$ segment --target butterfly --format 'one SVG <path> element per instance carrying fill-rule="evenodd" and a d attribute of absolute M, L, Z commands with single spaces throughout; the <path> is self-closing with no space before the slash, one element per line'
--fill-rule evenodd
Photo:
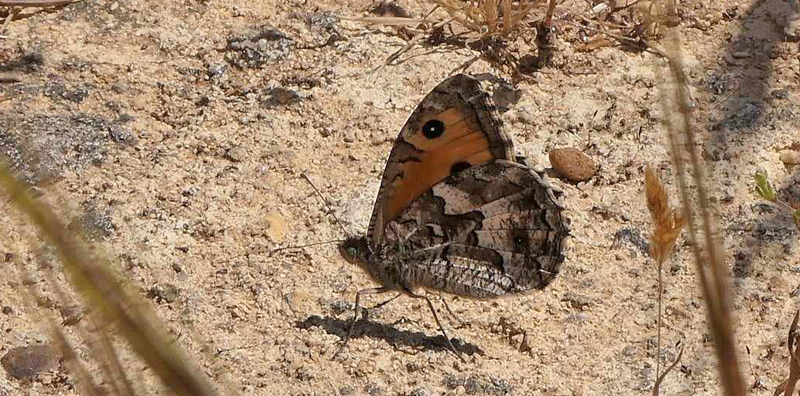
<path fill-rule="evenodd" d="M 361 295 L 395 291 L 426 300 L 451 349 L 455 350 L 427 296 L 417 294 L 419 289 L 442 292 L 475 299 L 486 299 L 519 294 L 545 287 L 555 278 L 564 259 L 563 250 L 569 227 L 562 204 L 549 184 L 535 171 L 515 160 L 513 144 L 496 115 L 492 102 L 477 80 L 462 73 L 446 79 L 433 89 L 420 103 L 402 128 L 388 157 L 366 236 L 348 238 L 339 244 L 339 252 L 347 261 L 360 266 L 380 287 L 358 291 L 356 295 L 356 312 L 340 352 L 347 343 L 357 320 Z"/>

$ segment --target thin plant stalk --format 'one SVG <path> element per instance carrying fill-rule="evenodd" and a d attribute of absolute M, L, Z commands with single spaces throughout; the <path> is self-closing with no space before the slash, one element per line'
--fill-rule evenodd
<path fill-rule="evenodd" d="M 713 337 L 722 387 L 726 395 L 739 396 L 747 394 L 741 373 L 736 352 L 729 305 L 730 293 L 729 281 L 723 261 L 721 248 L 712 233 L 712 219 L 709 200 L 704 182 L 703 171 L 690 118 L 690 107 L 687 89 L 687 78 L 682 69 L 683 64 L 679 38 L 675 29 L 670 29 L 667 38 L 667 56 L 670 73 L 674 81 L 674 91 L 671 97 L 665 88 L 661 90 L 661 101 L 665 114 L 664 121 L 678 179 L 685 217 L 688 221 L 690 239 L 693 243 L 694 257 L 706 308 L 709 330 Z M 698 225 L 691 203 L 687 172 L 692 174 L 697 198 L 700 220 Z M 676 104 L 679 125 L 675 125 L 668 117 L 673 114 L 670 108 L 669 103 Z M 699 234 L 702 230 L 706 254 L 701 251 Z M 682 153 L 687 153 L 689 169 L 682 158 Z M 681 139 L 686 143 L 681 145 Z"/>

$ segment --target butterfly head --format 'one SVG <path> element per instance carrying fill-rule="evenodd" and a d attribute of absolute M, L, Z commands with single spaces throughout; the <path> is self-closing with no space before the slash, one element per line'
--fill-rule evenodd
<path fill-rule="evenodd" d="M 371 254 L 367 239 L 364 237 L 349 237 L 337 246 L 341 255 L 346 261 L 352 264 L 362 265 L 368 262 Z"/>

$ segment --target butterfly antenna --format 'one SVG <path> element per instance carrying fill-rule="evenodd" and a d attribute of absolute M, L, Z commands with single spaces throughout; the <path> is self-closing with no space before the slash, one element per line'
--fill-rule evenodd
<path fill-rule="evenodd" d="M 312 246 L 323 245 L 325 244 L 342 242 L 345 240 L 338 239 L 336 240 L 332 240 L 323 242 L 319 242 L 311 243 L 303 245 L 289 246 L 278 248 L 270 250 L 270 256 L 277 252 L 290 249 L 296 249 L 308 247 Z"/>
<path fill-rule="evenodd" d="M 344 227 L 324 197 L 309 178 L 305 173 L 300 174 L 311 186 L 320 198 L 324 204 L 336 221 L 336 222 L 340 227 L 343 231 L 345 236 L 349 239 L 350 235 Z"/>

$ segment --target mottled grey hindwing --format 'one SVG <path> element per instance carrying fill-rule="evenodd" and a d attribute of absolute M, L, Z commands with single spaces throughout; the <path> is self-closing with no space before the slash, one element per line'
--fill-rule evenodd
<path fill-rule="evenodd" d="M 563 260 L 563 243 L 569 232 L 568 224 L 563 215 L 563 208 L 550 187 L 539 175 L 527 167 L 503 159 L 468 169 L 446 179 L 417 199 L 393 221 L 386 225 L 383 253 L 372 258 L 400 267 L 398 275 L 407 287 L 423 287 L 475 298 L 486 298 L 543 288 L 555 278 Z"/>

